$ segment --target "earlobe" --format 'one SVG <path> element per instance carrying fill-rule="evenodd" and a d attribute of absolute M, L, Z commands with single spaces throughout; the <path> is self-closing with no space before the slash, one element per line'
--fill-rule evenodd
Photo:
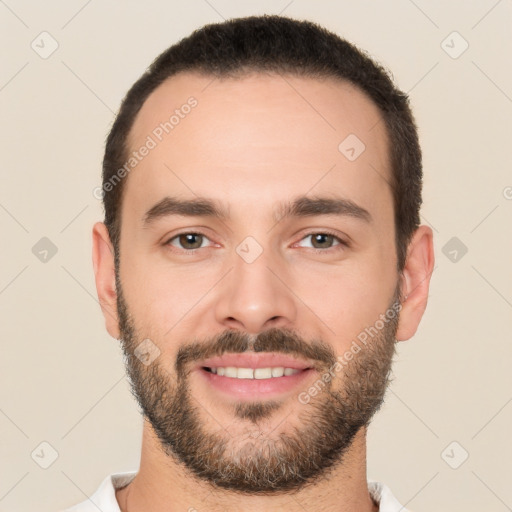
<path fill-rule="evenodd" d="M 115 281 L 115 272 L 114 251 L 105 223 L 98 222 L 93 226 L 92 237 L 93 235 L 92 254 L 93 264 L 97 293 L 99 301 L 105 320 L 107 330 L 112 337 L 119 339 L 120 335 L 117 308 L 117 295 Z"/>
<path fill-rule="evenodd" d="M 426 308 L 428 296 L 430 281 L 434 266 L 433 233 L 430 227 L 422 225 L 415 232 L 409 245 L 406 262 L 404 267 L 402 279 L 402 294 L 404 298 L 401 309 L 396 337 L 397 341 L 402 341 L 410 339 L 415 333 Z"/>

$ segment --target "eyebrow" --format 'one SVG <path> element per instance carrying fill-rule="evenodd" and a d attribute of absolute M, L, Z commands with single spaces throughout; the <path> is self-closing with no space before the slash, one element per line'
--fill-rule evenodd
<path fill-rule="evenodd" d="M 299 196 L 292 201 L 279 204 L 274 213 L 273 217 L 276 222 L 292 217 L 306 217 L 324 215 L 348 216 L 365 222 L 369 224 L 373 220 L 370 212 L 349 199 L 328 197 L 315 197 Z M 143 217 L 143 227 L 148 227 L 158 219 L 170 216 L 205 217 L 215 218 L 224 221 L 229 219 L 229 211 L 215 200 L 204 198 L 182 199 L 166 196 L 147 211 Z"/>

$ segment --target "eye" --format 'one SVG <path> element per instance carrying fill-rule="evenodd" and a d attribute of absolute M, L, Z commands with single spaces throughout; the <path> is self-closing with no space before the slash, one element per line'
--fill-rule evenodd
<path fill-rule="evenodd" d="M 332 233 L 326 232 L 314 232 L 306 235 L 302 240 L 305 240 L 311 237 L 311 243 L 310 247 L 320 252 L 326 252 L 331 249 L 337 250 L 335 248 L 339 246 L 346 247 L 350 245 L 339 237 Z M 333 245 L 334 242 L 339 242 L 337 243 Z"/>
<path fill-rule="evenodd" d="M 197 250 L 208 246 L 209 238 L 204 234 L 196 232 L 185 232 L 175 235 L 163 244 L 179 251 L 180 250 L 189 253 L 193 253 Z M 304 247 L 309 247 L 318 252 L 324 253 L 333 250 L 349 247 L 349 243 L 345 241 L 333 233 L 321 231 L 323 232 L 312 232 L 303 237 L 301 241 L 311 238 L 311 244 Z"/>
<path fill-rule="evenodd" d="M 165 243 L 166 246 L 170 246 L 190 252 L 200 248 L 204 247 L 203 242 L 209 239 L 204 235 L 200 233 L 192 232 L 187 232 L 176 235 L 170 239 Z"/>

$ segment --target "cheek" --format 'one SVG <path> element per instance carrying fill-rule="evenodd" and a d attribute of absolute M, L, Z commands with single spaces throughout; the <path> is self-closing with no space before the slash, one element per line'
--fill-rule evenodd
<path fill-rule="evenodd" d="M 336 350 L 343 351 L 359 333 L 369 326 L 373 325 L 386 310 L 395 287 L 396 281 L 393 270 L 390 266 L 388 257 L 382 255 L 386 247 L 372 249 L 346 260 L 338 265 L 311 264 L 295 273 L 294 281 L 291 288 L 299 299 L 298 306 L 309 317 L 313 311 L 313 321 L 316 322 L 327 340 L 335 336 L 340 346 Z"/>
<path fill-rule="evenodd" d="M 172 266 L 168 261 L 146 257 L 138 260 L 127 258 L 121 277 L 123 281 L 123 289 L 131 311 L 135 318 L 139 327 L 146 333 L 160 338 L 171 336 L 170 329 L 173 334 L 189 324 L 206 301 L 202 301 L 224 272 L 213 265 L 203 264 Z"/>
<path fill-rule="evenodd" d="M 336 276 L 332 276 L 322 287 L 317 283 L 316 287 L 312 286 L 306 288 L 301 292 L 297 294 L 315 315 L 319 320 L 318 325 L 322 329 L 327 340 L 334 336 L 338 341 L 337 351 L 341 352 L 367 327 L 374 324 L 381 314 L 386 311 L 388 296 L 379 289 L 372 288 L 358 281 L 351 281 L 341 275 L 337 283 Z"/>

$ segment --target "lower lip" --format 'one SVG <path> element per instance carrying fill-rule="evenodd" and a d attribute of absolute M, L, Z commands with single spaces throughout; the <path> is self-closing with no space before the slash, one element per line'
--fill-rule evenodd
<path fill-rule="evenodd" d="M 301 371 L 293 375 L 263 379 L 241 379 L 221 376 L 200 368 L 198 372 L 207 382 L 209 386 L 217 390 L 239 398 L 257 398 L 268 397 L 271 395 L 280 394 L 292 391 L 304 383 L 315 370 L 312 368 Z"/>

